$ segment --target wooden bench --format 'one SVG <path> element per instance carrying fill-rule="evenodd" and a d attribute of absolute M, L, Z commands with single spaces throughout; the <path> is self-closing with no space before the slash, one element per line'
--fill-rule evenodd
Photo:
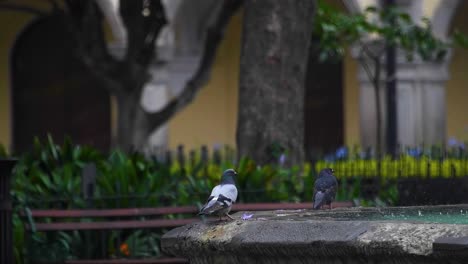
<path fill-rule="evenodd" d="M 179 207 L 143 208 L 107 209 L 84 209 L 70 210 L 42 209 L 24 210 L 21 214 L 25 219 L 25 230 L 32 232 L 66 231 L 77 230 L 113 230 L 136 229 L 152 229 L 173 228 L 202 220 L 194 217 L 188 218 L 170 219 L 160 218 L 169 215 L 188 214 L 195 215 L 198 211 L 197 206 L 181 206 Z M 250 204 L 234 204 L 232 211 L 247 211 L 284 210 L 307 209 L 312 207 L 312 203 L 254 203 Z M 114 259 L 92 260 L 70 260 L 65 262 L 69 264 L 80 264 L 87 263 L 106 264 L 129 263 L 187 263 L 187 260 L 178 258 L 159 258 L 157 259 Z M 335 202 L 332 207 L 351 207 L 354 205 L 350 202 Z M 93 222 L 80 222 L 79 220 L 85 218 L 92 218 Z M 153 218 L 141 220 L 134 219 L 138 217 L 153 217 Z M 44 222 L 39 219 L 54 219 L 49 222 Z M 154 219 L 154 217 L 159 217 L 158 219 Z"/>

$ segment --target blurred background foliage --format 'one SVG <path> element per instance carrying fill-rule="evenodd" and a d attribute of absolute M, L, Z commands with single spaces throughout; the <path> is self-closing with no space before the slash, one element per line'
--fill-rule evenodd
<path fill-rule="evenodd" d="M 401 49 L 405 54 L 407 59 L 411 61 L 417 56 L 422 59 L 428 61 L 440 61 L 446 56 L 449 48 L 455 46 L 459 46 L 464 48 L 468 48 L 468 36 L 455 29 L 453 34 L 448 40 L 440 39 L 434 35 L 431 23 L 429 19 L 424 17 L 419 21 L 413 21 L 409 14 L 397 7 L 378 8 L 374 6 L 369 6 L 362 13 L 356 14 L 350 14 L 340 11 L 329 5 L 324 1 L 318 1 L 319 5 L 314 22 L 314 33 L 320 37 L 320 60 L 323 61 L 343 57 L 345 53 L 345 48 L 353 44 L 357 45 L 363 53 L 369 52 L 376 56 L 381 56 L 385 50 L 381 49 L 380 53 L 374 50 L 370 47 L 368 42 L 375 42 L 384 41 Z"/>

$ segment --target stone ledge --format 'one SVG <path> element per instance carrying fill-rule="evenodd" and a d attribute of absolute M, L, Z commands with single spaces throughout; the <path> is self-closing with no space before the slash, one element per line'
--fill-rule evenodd
<path fill-rule="evenodd" d="M 384 221 L 350 220 L 352 215 L 364 215 L 364 218 L 381 213 L 381 209 L 373 208 L 352 208 L 350 209 L 335 209 L 331 211 L 313 211 L 303 210 L 258 212 L 249 220 L 238 220 L 227 222 L 212 221 L 195 223 L 174 229 L 164 235 L 162 239 L 162 249 L 167 254 L 190 259 L 191 263 L 282 263 L 286 262 L 291 263 L 468 263 L 468 250 L 433 252 L 433 242 L 440 237 L 461 237 L 468 236 L 468 225 L 443 224 L 399 221 Z M 240 219 L 244 212 L 239 212 L 233 216 Z M 395 207 L 395 212 L 404 209 Z M 465 205 L 461 210 L 468 209 Z"/>

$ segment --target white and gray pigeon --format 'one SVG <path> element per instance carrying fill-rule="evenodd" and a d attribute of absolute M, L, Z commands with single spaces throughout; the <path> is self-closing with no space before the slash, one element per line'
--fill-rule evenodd
<path fill-rule="evenodd" d="M 237 174 L 233 169 L 229 169 L 223 172 L 220 184 L 214 187 L 206 203 L 200 210 L 199 215 L 215 215 L 220 217 L 226 216 L 232 219 L 234 219 L 228 214 L 230 211 L 233 203 L 236 201 L 238 193 L 235 183 L 234 178 Z"/>
<path fill-rule="evenodd" d="M 321 170 L 315 182 L 314 187 L 314 192 L 313 197 L 314 200 L 313 209 L 319 209 L 323 207 L 321 206 L 328 205 L 329 209 L 331 209 L 331 204 L 335 198 L 338 185 L 337 179 L 333 174 L 334 170 L 330 168 L 326 168 Z"/>

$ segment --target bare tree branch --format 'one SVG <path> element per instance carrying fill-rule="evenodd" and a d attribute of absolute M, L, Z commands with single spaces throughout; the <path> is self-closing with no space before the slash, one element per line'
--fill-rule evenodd
<path fill-rule="evenodd" d="M 155 43 L 162 29 L 167 22 L 167 19 L 161 1 L 151 1 L 149 8 L 150 13 L 144 22 L 144 26 L 145 36 L 142 48 L 140 55 L 138 59 L 139 63 L 147 67 L 154 57 L 158 57 L 155 53 Z"/>
<path fill-rule="evenodd" d="M 143 1 L 125 0 L 120 0 L 120 6 L 119 4 L 120 13 L 123 23 L 127 30 L 127 49 L 124 58 L 129 61 L 137 57 L 136 55 L 141 47 L 142 39 L 144 38 L 143 33 L 144 35 L 142 26 L 144 18 L 141 13 L 143 9 Z"/>
<path fill-rule="evenodd" d="M 27 6 L 20 5 L 18 4 L 4 3 L 0 3 L 0 10 L 5 10 L 23 12 L 28 13 L 40 16 L 45 16 L 51 13 L 47 12 L 46 12 L 42 10 Z"/>
<path fill-rule="evenodd" d="M 123 23 L 127 30 L 127 47 L 122 64 L 123 70 L 128 73 L 129 80 L 123 80 L 124 83 L 128 81 L 128 85 L 123 85 L 127 92 L 139 97 L 144 87 L 144 84 L 149 80 L 150 76 L 148 72 L 148 67 L 155 57 L 155 42 L 161 30 L 167 22 L 165 15 L 164 8 L 160 0 L 148 0 L 144 5 L 144 1 L 124 0 L 120 0 L 120 13 Z"/>
<path fill-rule="evenodd" d="M 165 15 L 163 6 L 160 0 L 156 0 L 148 1 L 148 6 L 143 6 L 144 1 L 124 0 L 120 0 L 120 14 L 128 33 L 127 37 L 128 47 L 125 56 L 125 58 L 130 64 L 137 63 L 146 68 L 154 56 L 155 41 L 160 31 L 167 22 Z"/>
<path fill-rule="evenodd" d="M 378 51 L 377 53 L 372 52 L 365 42 L 359 41 L 362 48 L 359 54 L 359 60 L 363 68 L 371 82 L 374 89 L 375 94 L 376 112 L 376 127 L 377 125 L 376 134 L 376 141 L 377 156 L 380 157 L 382 149 L 381 138 L 381 121 L 381 111 L 380 88 L 380 74 L 381 70 L 380 59 L 382 54 Z M 366 56 L 372 61 L 374 68 L 373 74 L 364 56 Z M 380 164 L 377 165 L 380 166 Z"/>
<path fill-rule="evenodd" d="M 166 122 L 176 113 L 192 102 L 199 90 L 206 84 L 209 79 L 212 66 L 216 57 L 216 51 L 221 41 L 226 27 L 232 17 L 244 2 L 240 0 L 224 0 L 223 5 L 213 25 L 207 29 L 203 55 L 197 70 L 191 79 L 187 82 L 181 95 L 175 98 L 160 111 L 155 113 L 147 113 L 151 130 L 155 129 Z"/>
<path fill-rule="evenodd" d="M 368 65 L 366 60 L 364 57 L 365 54 L 367 54 L 367 58 L 368 56 L 372 61 L 373 59 L 370 55 L 366 53 L 364 48 L 359 52 L 359 54 L 358 59 L 366 73 L 366 74 L 371 81 L 375 80 L 374 79 L 374 75 L 373 77 L 372 72 L 370 69 L 369 65 Z"/>
<path fill-rule="evenodd" d="M 119 82 L 117 76 L 121 76 L 118 72 L 119 62 L 111 56 L 108 50 L 103 27 L 102 18 L 103 16 L 94 0 L 65 0 L 66 11 L 69 15 L 65 17 L 69 19 L 70 31 L 75 38 L 77 58 L 82 61 L 84 65 L 88 67 L 92 73 L 102 81 L 104 85 L 111 93 L 115 93 L 119 92 Z"/>

